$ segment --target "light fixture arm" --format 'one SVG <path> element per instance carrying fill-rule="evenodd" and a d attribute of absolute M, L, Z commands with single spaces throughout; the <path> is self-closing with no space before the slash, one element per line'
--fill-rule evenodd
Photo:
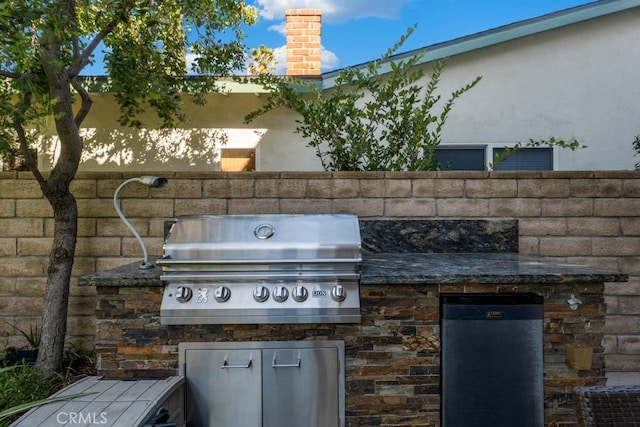
<path fill-rule="evenodd" d="M 149 255 L 145 243 L 139 234 L 126 218 L 122 212 L 119 199 L 119 194 L 125 186 L 133 182 L 138 182 L 153 188 L 159 188 L 164 186 L 168 182 L 165 178 L 150 176 L 143 176 L 136 178 L 132 178 L 125 181 L 116 189 L 113 199 L 114 203 L 114 207 L 119 217 L 137 239 L 143 251 L 144 258 L 139 267 L 141 269 L 149 269 L 155 267 L 153 263 L 149 261 Z"/>

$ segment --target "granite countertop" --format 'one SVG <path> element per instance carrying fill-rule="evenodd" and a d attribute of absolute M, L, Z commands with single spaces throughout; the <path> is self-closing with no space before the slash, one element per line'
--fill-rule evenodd
<path fill-rule="evenodd" d="M 361 285 L 374 284 L 436 284 L 440 283 L 455 284 L 541 284 L 564 283 L 591 283 L 627 281 L 629 277 L 625 274 L 597 269 L 580 265 L 564 263 L 554 259 L 521 255 L 517 253 L 377 253 L 363 255 Z"/>
<path fill-rule="evenodd" d="M 517 253 L 374 253 L 364 252 L 363 257 L 361 279 L 361 286 L 380 284 L 400 285 L 407 284 L 531 284 L 624 282 L 628 280 L 628 275 L 617 272 L 602 270 L 580 265 L 563 263 L 554 259 L 521 255 Z M 159 277 L 162 271 L 160 267 L 144 270 L 138 268 L 139 263 L 133 263 L 106 271 L 80 277 L 77 282 L 81 286 L 165 286 Z"/>

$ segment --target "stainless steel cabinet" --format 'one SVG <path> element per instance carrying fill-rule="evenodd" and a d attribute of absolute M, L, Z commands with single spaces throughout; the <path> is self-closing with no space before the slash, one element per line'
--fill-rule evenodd
<path fill-rule="evenodd" d="M 186 377 L 187 389 L 185 406 L 188 426 L 242 427 L 329 427 L 344 426 L 344 343 L 340 341 L 296 341 L 292 342 L 242 342 L 186 343 L 180 344 L 180 373 Z"/>
<path fill-rule="evenodd" d="M 263 349 L 263 427 L 299 426 L 320 427 L 334 427 L 339 425 L 339 387 L 338 348 L 297 349 L 293 348 Z"/>
<path fill-rule="evenodd" d="M 262 414 L 261 408 L 262 392 L 260 376 L 261 366 L 261 350 L 216 350 L 194 349 L 185 352 L 185 361 L 187 380 L 186 407 L 188 426 L 233 426 L 260 427 Z"/>

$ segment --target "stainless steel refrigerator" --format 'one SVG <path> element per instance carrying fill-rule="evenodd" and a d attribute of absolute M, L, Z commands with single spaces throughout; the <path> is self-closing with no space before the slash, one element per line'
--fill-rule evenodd
<path fill-rule="evenodd" d="M 533 294 L 448 294 L 440 297 L 441 329 L 441 407 L 442 427 L 544 427 L 543 350 L 543 297 Z"/>

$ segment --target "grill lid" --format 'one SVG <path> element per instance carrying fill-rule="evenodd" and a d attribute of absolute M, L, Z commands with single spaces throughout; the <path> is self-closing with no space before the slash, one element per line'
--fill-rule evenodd
<path fill-rule="evenodd" d="M 157 264 L 168 266 L 179 265 L 183 260 L 189 264 L 222 262 L 226 263 L 285 262 L 318 262 L 324 260 L 330 261 L 361 262 L 359 226 L 357 216 L 348 214 L 319 214 L 317 215 L 212 215 L 179 217 L 172 226 L 164 245 L 164 256 Z"/>

